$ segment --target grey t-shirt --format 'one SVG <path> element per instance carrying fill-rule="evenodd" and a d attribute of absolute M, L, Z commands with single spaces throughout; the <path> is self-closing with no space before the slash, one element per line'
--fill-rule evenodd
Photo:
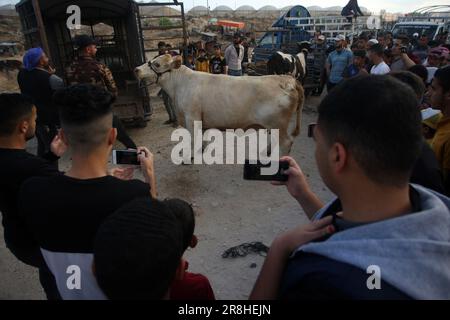
<path fill-rule="evenodd" d="M 393 62 L 390 67 L 392 72 L 405 71 L 407 70 L 406 66 L 404 62 L 401 58 L 399 58 Z"/>

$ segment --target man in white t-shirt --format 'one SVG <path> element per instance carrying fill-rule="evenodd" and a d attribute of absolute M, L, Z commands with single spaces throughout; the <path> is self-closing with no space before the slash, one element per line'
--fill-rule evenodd
<path fill-rule="evenodd" d="M 389 66 L 384 62 L 383 57 L 383 47 L 379 44 L 374 44 L 369 50 L 369 58 L 372 62 L 373 66 L 370 72 L 373 75 L 385 75 L 389 73 L 391 71 Z"/>

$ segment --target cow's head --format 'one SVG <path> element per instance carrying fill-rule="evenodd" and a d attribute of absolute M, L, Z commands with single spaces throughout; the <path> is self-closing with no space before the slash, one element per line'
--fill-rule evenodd
<path fill-rule="evenodd" d="M 175 69 L 179 69 L 182 64 L 182 57 L 180 56 L 172 57 L 169 53 L 158 57 L 145 64 L 140 66 L 135 69 L 135 74 L 140 84 L 147 85 L 158 83 L 159 79 L 165 74 L 170 72 Z"/>

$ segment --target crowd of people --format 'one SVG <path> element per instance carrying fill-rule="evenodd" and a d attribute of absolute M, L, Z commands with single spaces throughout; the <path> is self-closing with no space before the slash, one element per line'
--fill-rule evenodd
<path fill-rule="evenodd" d="M 324 184 L 337 196 L 327 205 L 313 192 L 301 167 L 292 157 L 282 157 L 289 165 L 287 182 L 273 182 L 274 186 L 284 186 L 312 222 L 275 237 L 249 299 L 450 299 L 450 164 L 450 69 L 447 55 L 436 67 L 429 82 L 427 66 L 434 61 L 433 50 L 437 48 L 448 55 L 444 45 L 430 49 L 423 66 L 413 61 L 411 50 L 404 50 L 406 39 L 387 40 L 379 36 L 377 42 L 360 38 L 352 53 L 347 47 L 345 37 L 339 37 L 336 48 L 328 57 L 328 93 L 318 106 L 318 119 L 312 134 L 316 144 L 315 159 Z M 95 60 L 96 43 L 88 37 L 79 37 L 79 57 L 68 70 L 71 83 L 64 83 L 49 66 L 47 57 L 41 49 L 32 49 L 24 56 L 24 67 L 18 78 L 22 93 L 0 93 L 0 201 L 6 246 L 19 261 L 38 269 L 40 282 L 48 299 L 175 300 L 214 300 L 215 295 L 207 276 L 188 272 L 189 264 L 183 257 L 186 250 L 197 246 L 194 211 L 187 202 L 177 199 L 159 200 L 152 152 L 145 147 L 128 146 L 137 150 L 145 181 L 133 180 L 133 168 L 108 169 L 108 159 L 122 128 L 111 111 L 118 92 L 109 69 Z M 224 53 L 228 74 L 239 75 L 239 66 L 232 60 L 242 56 L 238 37 Z M 368 286 L 368 267 L 376 265 L 381 271 L 380 291 Z M 37 156 L 26 151 L 27 141 L 36 136 L 42 146 Z M 58 170 L 58 159 L 70 150 L 70 167 L 65 173 Z M 204 52 L 200 51 L 196 60 L 186 62 L 206 69 Z M 385 54 L 391 44 L 394 61 L 386 61 Z M 418 76 L 417 65 L 426 69 L 427 75 Z M 160 44 L 160 54 L 170 53 L 166 45 Z M 220 48 L 216 48 L 215 58 L 222 59 Z M 435 125 L 424 115 L 430 113 L 434 116 Z M 40 130 L 46 134 L 40 139 Z"/>
<path fill-rule="evenodd" d="M 201 42 L 196 46 L 189 46 L 187 54 L 187 61 L 186 65 L 192 70 L 214 74 L 224 74 L 232 76 L 243 76 L 247 66 L 249 58 L 249 44 L 245 36 L 238 32 L 233 35 L 233 43 L 227 46 L 223 52 L 222 47 L 218 42 L 213 47 L 213 52 L 207 52 L 204 46 Z M 161 47 L 165 45 L 164 43 L 160 43 Z"/>

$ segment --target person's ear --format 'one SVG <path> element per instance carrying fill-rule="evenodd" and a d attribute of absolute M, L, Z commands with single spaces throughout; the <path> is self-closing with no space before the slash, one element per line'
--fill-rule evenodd
<path fill-rule="evenodd" d="M 346 149 L 343 144 L 339 143 L 334 143 L 330 151 L 330 160 L 329 158 L 332 167 L 336 173 L 342 173 L 346 166 L 348 161 L 348 153 Z"/>
<path fill-rule="evenodd" d="M 28 120 L 23 120 L 25 121 L 21 121 L 21 122 L 18 126 L 19 132 L 22 134 L 26 134 L 28 132 L 30 125 L 30 121 Z"/>
<path fill-rule="evenodd" d="M 197 236 L 193 235 L 193 236 L 190 243 L 190 248 L 192 248 L 192 249 L 196 247 L 198 243 L 198 239 Z"/>
<path fill-rule="evenodd" d="M 115 141 L 116 143 L 118 133 L 116 128 L 112 128 L 110 131 L 109 137 L 108 140 L 108 144 L 110 145 L 114 145 Z"/>
<path fill-rule="evenodd" d="M 177 56 L 173 58 L 173 63 L 172 61 L 171 68 L 174 69 L 179 69 L 181 67 L 182 63 L 182 58 L 181 56 Z"/>
<path fill-rule="evenodd" d="M 61 128 L 59 132 L 60 137 L 63 143 L 67 146 L 69 145 L 68 141 L 63 128 Z"/>
<path fill-rule="evenodd" d="M 186 261 L 182 258 L 181 258 L 177 269 L 176 272 L 175 277 L 175 281 L 179 281 L 184 280 L 186 271 Z"/>

